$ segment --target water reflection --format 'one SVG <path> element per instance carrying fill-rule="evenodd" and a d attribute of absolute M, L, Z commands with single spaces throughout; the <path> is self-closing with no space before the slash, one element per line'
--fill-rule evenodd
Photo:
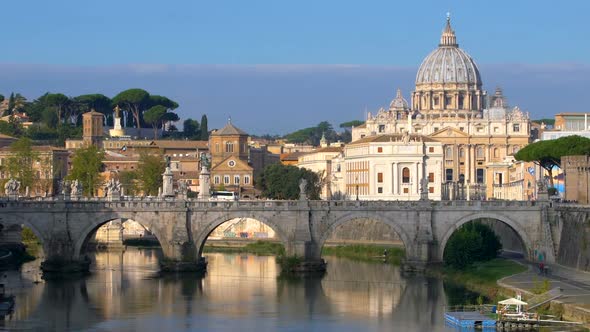
<path fill-rule="evenodd" d="M 83 279 L 55 281 L 33 284 L 37 272 L 32 265 L 11 274 L 6 278 L 13 287 L 8 289 L 17 295 L 16 313 L 4 320 L 4 329 L 126 331 L 179 331 L 202 330 L 214 331 L 306 330 L 341 331 L 374 331 L 383 330 L 416 331 L 446 331 L 442 313 L 445 300 L 442 284 L 439 280 L 429 280 L 419 276 L 403 276 L 397 268 L 388 265 L 353 262 L 345 259 L 329 258 L 328 270 L 324 278 L 308 278 L 292 280 L 277 278 L 280 273 L 274 257 L 233 254 L 209 254 L 209 271 L 203 279 L 193 275 L 159 276 L 157 272 L 161 251 L 156 249 L 129 249 L 124 252 L 102 252 L 94 254 L 93 274 Z"/>

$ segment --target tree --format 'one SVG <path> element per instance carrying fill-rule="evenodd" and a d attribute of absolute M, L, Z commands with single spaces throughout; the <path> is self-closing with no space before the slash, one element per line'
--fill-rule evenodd
<path fill-rule="evenodd" d="M 4 95 L 0 94 L 0 103 L 4 101 L 5 99 Z"/>
<path fill-rule="evenodd" d="M 479 222 L 472 222 L 464 225 L 454 232 L 445 247 L 443 256 L 445 264 L 457 269 L 465 268 L 475 262 L 491 260 L 496 257 L 498 253 L 502 248 L 501 242 L 497 236 L 490 227 Z"/>
<path fill-rule="evenodd" d="M 158 128 L 160 125 L 162 121 L 162 119 L 167 110 L 164 106 L 160 105 L 156 105 L 147 110 L 144 115 L 144 119 L 146 123 L 152 125 L 152 126 L 154 130 L 154 139 L 158 138 L 157 132 Z"/>
<path fill-rule="evenodd" d="M 534 162 L 546 170 L 549 176 L 551 188 L 554 186 L 552 172 L 555 167 L 561 167 L 561 157 L 571 155 L 585 155 L 590 154 L 590 139 L 576 135 L 562 137 L 554 140 L 540 141 L 527 145 L 515 154 L 515 159 L 528 162 Z"/>
<path fill-rule="evenodd" d="M 200 134 L 199 130 L 200 126 L 198 121 L 188 118 L 183 123 L 183 133 L 184 137 L 192 139 L 196 139 L 200 138 Z"/>
<path fill-rule="evenodd" d="M 162 155 L 158 155 L 143 153 L 140 156 L 139 164 L 137 170 L 137 179 L 139 183 L 139 187 L 144 195 L 153 196 L 158 195 L 158 190 L 162 185 L 162 175 L 164 172 L 166 166 Z"/>
<path fill-rule="evenodd" d="M 94 196 L 103 182 L 101 172 L 103 168 L 104 152 L 94 145 L 91 145 L 87 147 L 78 149 L 74 153 L 72 159 L 72 169 L 67 178 L 70 180 L 77 180 L 82 184 L 85 197 L 86 196 Z"/>
<path fill-rule="evenodd" d="M 127 195 L 129 195 L 133 196 L 137 194 L 138 194 L 138 189 L 137 177 L 138 175 L 136 171 L 121 171 L 119 174 L 119 180 Z"/>
<path fill-rule="evenodd" d="M 36 181 L 37 180 L 34 165 L 39 159 L 39 154 L 33 150 L 32 142 L 29 138 L 21 137 L 10 145 L 11 156 L 5 159 L 6 163 L 3 167 L 6 172 L 8 172 L 9 176 L 19 181 L 23 190 L 27 187 L 32 188 Z"/>
<path fill-rule="evenodd" d="M 58 123 L 60 124 L 65 123 L 65 119 L 69 116 L 70 110 L 71 110 L 72 102 L 69 97 L 65 96 L 64 94 L 58 93 L 50 93 L 45 96 L 45 103 L 54 110 L 57 115 Z"/>
<path fill-rule="evenodd" d="M 333 129 L 331 124 L 326 121 L 321 121 L 317 126 L 313 127 L 305 128 L 292 133 L 286 135 L 285 137 L 289 142 L 296 143 L 305 143 L 310 144 L 315 146 L 319 145 L 322 136 L 325 136 L 328 140 L 333 142 L 338 140 L 339 136 Z"/>
<path fill-rule="evenodd" d="M 168 110 L 174 110 L 179 107 L 179 104 L 172 100 L 164 96 L 156 95 L 150 95 L 148 100 L 148 104 L 149 108 L 153 107 L 158 105 L 163 106 Z"/>
<path fill-rule="evenodd" d="M 73 98 L 73 103 L 77 109 L 77 113 L 80 114 L 93 110 L 109 117 L 112 113 L 112 103 L 111 99 L 102 94 L 87 94 L 85 95 L 81 95 Z"/>
<path fill-rule="evenodd" d="M 161 119 L 162 121 L 162 125 L 163 129 L 165 126 L 167 130 L 168 130 L 172 129 L 169 127 L 173 127 L 172 122 L 176 122 L 180 120 L 179 116 L 176 113 L 172 112 L 169 111 L 164 114 Z"/>
<path fill-rule="evenodd" d="M 207 116 L 204 114 L 201 119 L 200 134 L 200 139 L 204 141 L 207 141 L 209 137 L 208 126 Z"/>
<path fill-rule="evenodd" d="M 364 124 L 364 122 L 359 120 L 353 120 L 351 121 L 345 122 L 340 124 L 339 127 L 342 128 L 350 128 L 359 126 L 363 124 Z"/>
<path fill-rule="evenodd" d="M 15 97 L 13 92 L 12 91 L 9 97 L 8 103 L 7 114 L 12 114 L 13 108 L 14 110 L 15 101 Z"/>
<path fill-rule="evenodd" d="M 150 96 L 148 92 L 142 89 L 133 88 L 135 89 L 129 89 L 121 92 L 113 98 L 113 104 L 118 105 L 131 113 L 135 121 L 136 126 L 140 132 L 142 121 L 141 123 L 142 116 L 143 111 L 147 109 L 150 103 Z"/>
<path fill-rule="evenodd" d="M 319 175 L 307 169 L 288 165 L 278 164 L 272 164 L 265 168 L 256 182 L 258 189 L 262 190 L 263 196 L 272 199 L 291 200 L 299 198 L 300 191 L 299 184 L 301 179 L 306 179 L 307 183 L 306 190 L 307 197 L 312 200 L 316 200 L 320 198 L 321 186 L 321 180 Z"/>

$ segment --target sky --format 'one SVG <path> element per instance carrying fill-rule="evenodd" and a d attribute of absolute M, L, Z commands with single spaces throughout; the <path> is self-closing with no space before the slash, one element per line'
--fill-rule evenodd
<path fill-rule="evenodd" d="M 329 120 L 336 128 L 339 123 L 364 117 L 366 113 L 388 105 L 398 87 L 409 97 L 418 67 L 425 56 L 436 47 L 449 11 L 460 46 L 472 56 L 480 68 L 485 89 L 491 92 L 500 84 L 511 103 L 530 113 L 533 118 L 550 117 L 559 112 L 588 110 L 588 106 L 579 100 L 590 87 L 590 26 L 585 15 L 590 11 L 590 1 L 448 1 L 307 1 L 253 0 L 249 1 L 143 0 L 109 0 L 93 1 L 65 0 L 43 1 L 21 0 L 3 3 L 4 45 L 0 54 L 0 93 L 20 92 L 31 100 L 48 91 L 71 95 L 100 92 L 112 97 L 121 90 L 137 87 L 175 99 L 182 106 L 177 110 L 181 118 L 208 116 L 211 128 L 221 127 L 230 115 L 235 125 L 253 134 L 282 134 Z"/>

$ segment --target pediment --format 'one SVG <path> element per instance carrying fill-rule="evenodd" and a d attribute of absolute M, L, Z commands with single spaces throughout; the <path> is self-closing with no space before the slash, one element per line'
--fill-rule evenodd
<path fill-rule="evenodd" d="M 220 171 L 249 171 L 253 169 L 247 162 L 240 159 L 235 156 L 231 156 L 226 158 L 221 162 L 217 165 L 212 168 L 211 171 L 219 172 Z"/>
<path fill-rule="evenodd" d="M 442 129 L 441 129 L 436 132 L 432 133 L 429 137 L 434 138 L 466 138 L 470 136 L 466 133 L 458 129 L 451 127 L 446 127 Z"/>

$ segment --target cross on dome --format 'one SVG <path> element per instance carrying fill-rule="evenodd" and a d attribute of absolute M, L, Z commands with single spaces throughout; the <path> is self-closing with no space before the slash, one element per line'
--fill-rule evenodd
<path fill-rule="evenodd" d="M 458 47 L 455 34 L 451 26 L 450 19 L 450 13 L 447 13 L 446 25 L 442 33 L 441 38 L 440 45 L 438 46 L 451 46 Z"/>

